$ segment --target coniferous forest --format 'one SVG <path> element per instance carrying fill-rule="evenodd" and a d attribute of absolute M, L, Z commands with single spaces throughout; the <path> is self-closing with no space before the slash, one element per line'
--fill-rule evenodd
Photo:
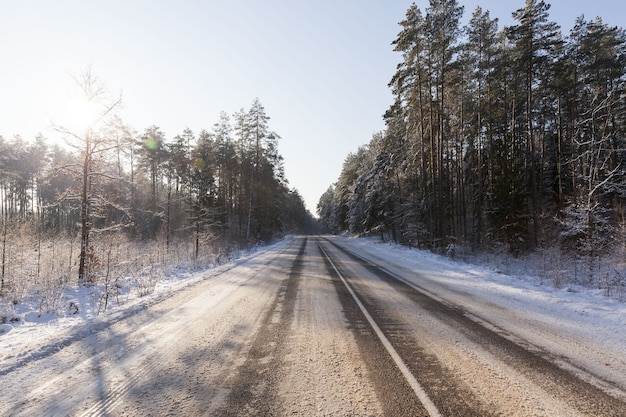
<path fill-rule="evenodd" d="M 142 293 L 150 293 L 159 278 L 180 266 L 208 266 L 227 261 L 232 253 L 270 242 L 288 233 L 314 233 L 317 222 L 307 210 L 299 193 L 289 188 L 278 149 L 279 135 L 270 129 L 269 117 L 260 101 L 256 98 L 249 109 L 243 109 L 231 116 L 223 112 L 210 129 L 195 133 L 188 129 L 170 138 L 156 124 L 139 133 L 124 124 L 117 111 L 121 100 L 111 96 L 99 80 L 89 70 L 76 79 L 77 87 L 87 102 L 96 107 L 96 119 L 84 131 L 53 124 L 52 129 L 64 141 L 53 145 L 42 134 L 30 142 L 18 136 L 11 139 L 0 138 L 0 295 L 16 305 L 27 294 L 38 294 L 41 311 L 59 311 L 65 286 L 84 285 L 100 288 L 100 311 L 130 283 Z"/>
<path fill-rule="evenodd" d="M 487 10 L 475 9 L 466 26 L 461 25 L 464 9 L 456 0 L 431 0 L 424 10 L 413 4 L 407 11 L 393 46 L 401 60 L 389 83 L 395 99 L 384 115 L 386 130 L 374 135 L 368 144 L 347 156 L 338 179 L 319 200 L 318 213 L 325 229 L 334 233 L 374 234 L 408 245 L 439 251 L 499 252 L 517 257 L 549 250 L 585 264 L 591 275 L 602 259 L 623 250 L 625 233 L 626 183 L 626 34 L 622 28 L 608 26 L 599 18 L 578 18 L 568 34 L 563 34 L 559 25 L 551 20 L 547 2 L 530 0 L 512 14 L 515 24 L 503 28 Z"/>
<path fill-rule="evenodd" d="M 409 6 L 392 46 L 400 61 L 388 84 L 395 98 L 384 115 L 385 130 L 374 134 L 369 143 L 346 157 L 341 174 L 318 201 L 318 222 L 308 213 L 299 192 L 289 188 L 278 149 L 279 135 L 270 129 L 270 118 L 259 100 L 231 115 L 222 113 L 208 129 L 196 133 L 188 129 L 168 137 L 156 124 L 139 133 L 124 123 L 117 110 L 121 100 L 111 96 L 90 71 L 75 80 L 85 99 L 97 107 L 97 118 L 84 130 L 53 123 L 54 136 L 63 138 L 62 145 L 45 138 L 0 137 L 0 296 L 15 304 L 28 294 L 37 293 L 41 311 L 59 311 L 66 286 L 81 285 L 99 288 L 99 311 L 130 282 L 143 293 L 149 293 L 160 278 L 177 265 L 214 265 L 228 260 L 232 253 L 292 233 L 344 233 L 377 235 L 402 244 L 445 253 L 489 253 L 518 257 L 540 254 L 556 287 L 569 267 L 577 268 L 575 281 L 625 291 L 626 277 L 622 264 L 626 256 L 626 31 L 606 25 L 601 18 L 578 18 L 567 35 L 550 17 L 548 3 L 530 0 L 512 14 L 515 24 L 502 27 L 487 10 L 475 9 L 465 26 L 461 24 L 465 8 L 455 0 L 430 0 L 426 9 Z"/>

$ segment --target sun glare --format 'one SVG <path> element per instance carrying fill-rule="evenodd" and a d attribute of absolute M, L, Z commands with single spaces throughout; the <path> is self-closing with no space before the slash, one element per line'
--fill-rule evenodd
<path fill-rule="evenodd" d="M 38 99 L 47 117 L 48 126 L 53 128 L 47 132 L 52 141 L 62 141 L 62 137 L 58 137 L 59 132 L 66 132 L 72 135 L 79 136 L 85 135 L 89 130 L 101 127 L 99 123 L 104 109 L 102 101 L 98 100 L 99 96 L 94 100 L 90 100 L 77 83 L 69 76 L 64 79 L 53 82 L 47 79 L 44 87 L 40 89 Z"/>
<path fill-rule="evenodd" d="M 101 106 L 98 102 L 90 101 L 86 97 L 75 94 L 67 94 L 59 102 L 56 111 L 56 120 L 52 120 L 54 124 L 70 131 L 75 134 L 81 135 L 87 132 L 87 130 L 95 128 L 102 110 Z"/>

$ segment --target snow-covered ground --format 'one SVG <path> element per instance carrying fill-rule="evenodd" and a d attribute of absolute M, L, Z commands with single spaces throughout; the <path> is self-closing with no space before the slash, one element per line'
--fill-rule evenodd
<path fill-rule="evenodd" d="M 454 288 L 511 309 L 517 305 L 530 315 L 541 312 L 542 317 L 551 316 L 556 320 L 576 318 L 581 323 L 590 323 L 594 328 L 594 332 L 601 328 L 611 328 L 610 333 L 626 336 L 626 303 L 605 297 L 602 290 L 570 285 L 565 288 L 554 288 L 551 282 L 532 275 L 511 275 L 503 273 L 489 266 L 473 265 L 429 252 L 405 247 L 391 243 L 382 243 L 377 239 L 366 238 L 348 239 L 343 238 L 343 242 L 348 242 L 351 247 L 374 255 L 422 275 L 433 278 L 450 288 Z M 614 340 L 624 343 L 624 337 Z"/>
<path fill-rule="evenodd" d="M 338 238 L 342 243 L 375 262 L 384 265 L 392 265 L 391 272 L 445 302 L 463 308 L 468 315 L 532 350 L 538 351 L 584 379 L 611 391 L 611 386 L 617 386 L 626 391 L 626 304 L 604 296 L 603 291 L 569 285 L 566 289 L 557 289 L 550 282 L 533 275 L 509 275 L 487 266 L 474 265 L 426 252 L 368 238 L 362 239 Z"/>
<path fill-rule="evenodd" d="M 7 317 L 7 322 L 0 325 L 0 375 L 38 358 L 50 355 L 73 341 L 106 327 L 112 323 L 122 320 L 167 298 L 175 292 L 216 276 L 248 261 L 253 258 L 285 245 L 290 238 L 264 248 L 255 248 L 251 251 L 232 254 L 230 262 L 202 271 L 193 271 L 188 268 L 179 268 L 176 273 L 167 276 L 157 282 L 152 293 L 142 294 L 139 288 L 124 288 L 117 300 L 112 296 L 105 312 L 98 312 L 101 307 L 100 297 L 102 289 L 97 287 L 68 288 L 62 296 L 64 303 L 61 314 L 40 313 L 36 296 L 25 297 L 22 303 L 14 306 L 3 299 L 0 303 L 0 316 Z"/>
<path fill-rule="evenodd" d="M 384 259 L 387 265 L 393 264 L 403 276 L 411 276 L 412 282 L 434 295 L 446 294 L 445 301 L 463 306 L 471 314 L 497 328 L 505 328 L 523 340 L 557 354 L 575 350 L 575 357 L 563 365 L 576 368 L 587 357 L 598 353 L 585 351 L 600 349 L 607 354 L 607 361 L 602 366 L 617 373 L 626 367 L 626 304 L 604 297 L 602 292 L 581 288 L 556 289 L 548 283 L 542 286 L 539 277 L 506 275 L 488 267 L 468 264 L 426 252 L 368 239 L 337 238 L 354 249 L 367 253 L 369 257 Z M 62 316 L 45 315 L 39 316 L 35 305 L 27 303 L 17 306 L 13 313 L 20 321 L 0 325 L 0 375 L 41 356 L 46 356 L 77 339 L 146 308 L 182 288 L 218 275 L 224 271 L 244 264 L 252 258 L 287 244 L 288 239 L 250 255 L 242 257 L 226 265 L 200 272 L 182 272 L 159 281 L 153 294 L 141 297 L 131 292 L 125 295 L 121 303 L 114 302 L 106 313 L 97 315 L 97 303 L 90 301 L 89 289 L 74 290 L 68 295 L 82 303 L 79 313 Z M 528 323 L 535 323 L 533 334 L 527 334 Z M 560 339 L 560 329 L 568 334 L 567 339 Z M 625 374 L 617 383 L 626 387 Z M 572 340 L 579 340 L 580 348 L 571 346 Z M 606 370 L 597 369 L 593 374 L 604 375 Z M 520 332 L 516 333 L 517 326 L 511 320 L 518 321 Z M 487 317 L 483 311 L 491 311 Z M 620 379 L 612 375 L 611 380 Z"/>

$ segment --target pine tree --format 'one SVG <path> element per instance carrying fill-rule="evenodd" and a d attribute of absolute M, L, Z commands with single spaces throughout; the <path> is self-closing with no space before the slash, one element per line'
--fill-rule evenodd
<path fill-rule="evenodd" d="M 572 173 L 573 186 L 563 221 L 566 246 L 575 246 L 576 250 L 592 262 L 605 247 L 611 245 L 616 206 L 621 205 L 620 201 L 626 190 L 625 182 L 624 157 L 624 141 L 626 109 L 622 94 L 626 76 L 626 35 L 623 30 L 607 26 L 600 18 L 587 22 L 580 18 L 570 34 L 571 41 L 568 55 L 576 69 L 571 84 L 574 88 L 576 100 L 570 103 L 571 114 L 575 115 L 571 121 L 571 145 L 572 153 L 568 162 Z"/>
<path fill-rule="evenodd" d="M 521 111 L 524 117 L 523 148 L 523 154 L 528 156 L 524 158 L 523 169 L 524 176 L 528 179 L 529 211 L 532 222 L 530 236 L 533 248 L 537 246 L 539 234 L 539 224 L 541 184 L 539 180 L 540 162 L 539 153 L 540 145 L 537 141 L 537 125 L 536 111 L 540 108 L 541 93 L 536 90 L 545 87 L 550 65 L 555 61 L 555 51 L 561 41 L 559 27 L 556 23 L 549 21 L 548 11 L 551 6 L 543 1 L 531 0 L 526 0 L 525 7 L 514 12 L 512 17 L 520 23 L 508 28 L 508 35 L 514 46 L 514 59 L 518 66 L 517 70 L 523 80 L 523 91 L 525 98 Z"/>
<path fill-rule="evenodd" d="M 470 199 L 471 225 L 471 241 L 474 247 L 482 243 L 486 235 L 485 215 L 486 207 L 485 196 L 490 193 L 493 182 L 494 162 L 495 110 L 498 98 L 497 93 L 495 68 L 501 55 L 501 43 L 499 39 L 498 19 L 491 19 L 489 12 L 477 7 L 472 16 L 467 27 L 467 42 L 464 48 L 467 59 L 467 66 L 470 78 L 471 92 L 468 121 L 470 128 L 467 134 L 468 154 L 468 183 L 467 193 Z"/>
<path fill-rule="evenodd" d="M 139 162 L 139 166 L 147 171 L 149 175 L 151 204 L 155 209 L 159 198 L 163 165 L 165 158 L 165 136 L 158 126 L 153 125 L 145 129 L 145 132 L 141 135 L 138 150 Z"/>

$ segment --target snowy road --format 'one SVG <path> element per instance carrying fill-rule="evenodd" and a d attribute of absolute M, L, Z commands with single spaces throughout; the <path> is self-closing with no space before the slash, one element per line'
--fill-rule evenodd
<path fill-rule="evenodd" d="M 535 311 L 523 311 L 513 298 L 484 297 L 466 287 L 450 285 L 441 277 L 425 276 L 407 263 L 392 261 L 382 253 L 365 250 L 347 240 L 297 237 L 215 276 L 175 293 L 172 297 L 64 345 L 58 351 L 1 373 L 0 415 L 63 415 L 140 416 L 148 415 L 267 416 L 435 416 L 626 416 L 626 346 L 588 337 L 568 320 L 545 320 Z"/>

